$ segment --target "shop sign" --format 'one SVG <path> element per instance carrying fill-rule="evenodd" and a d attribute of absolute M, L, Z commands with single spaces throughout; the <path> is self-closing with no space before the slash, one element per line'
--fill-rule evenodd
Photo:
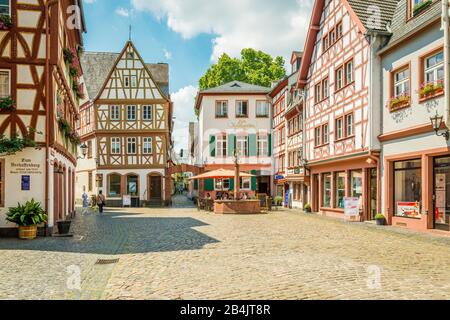
<path fill-rule="evenodd" d="M 10 173 L 13 174 L 22 174 L 27 175 L 38 174 L 42 174 L 41 166 L 42 165 L 38 163 L 34 163 L 31 159 L 22 158 L 20 162 L 11 162 L 11 169 Z"/>
<path fill-rule="evenodd" d="M 421 218 L 420 207 L 420 203 L 418 202 L 397 202 L 397 212 L 396 216 L 400 217 L 415 218 Z"/>
<path fill-rule="evenodd" d="M 129 195 L 123 195 L 123 206 L 131 206 L 131 196 Z"/>
<path fill-rule="evenodd" d="M 280 175 L 275 175 L 275 180 L 283 180 L 284 178 L 284 176 Z"/>
<path fill-rule="evenodd" d="M 345 216 L 349 217 L 353 217 L 361 215 L 360 214 L 360 199 L 356 197 L 348 197 L 344 198 L 344 210 Z"/>
<path fill-rule="evenodd" d="M 135 182 L 129 182 L 128 187 L 129 192 L 132 193 L 137 193 L 137 183 Z"/>
<path fill-rule="evenodd" d="M 21 177 L 21 190 L 24 191 L 30 191 L 31 183 L 31 177 L 29 175 L 25 175 Z"/>

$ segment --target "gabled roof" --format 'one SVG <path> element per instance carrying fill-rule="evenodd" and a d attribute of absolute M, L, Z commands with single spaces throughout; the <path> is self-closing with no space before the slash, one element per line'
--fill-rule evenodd
<path fill-rule="evenodd" d="M 372 31 L 389 32 L 387 27 L 390 23 L 393 17 L 397 7 L 399 0 L 343 0 L 347 1 L 350 7 L 356 15 L 366 30 L 367 31 Z M 376 20 L 378 11 L 375 10 L 379 10 L 380 16 L 380 20 L 378 21 Z"/>
<path fill-rule="evenodd" d="M 255 85 L 246 83 L 239 81 L 233 81 L 223 85 L 213 88 L 201 91 L 200 94 L 217 93 L 268 93 L 271 89 L 271 88 Z"/>
<path fill-rule="evenodd" d="M 114 66 L 120 54 L 118 53 L 92 52 L 85 52 L 81 57 L 81 63 L 83 70 L 86 88 L 91 99 L 95 99 L 99 93 L 111 70 Z M 168 64 L 159 63 L 157 64 L 145 64 L 151 73 L 154 80 L 166 97 L 169 95 L 169 68 Z"/>
<path fill-rule="evenodd" d="M 392 35 L 387 45 L 383 48 L 381 52 L 388 50 L 404 39 L 420 31 L 424 27 L 441 19 L 442 13 L 442 1 L 440 0 L 435 1 L 427 10 L 412 19 L 407 19 L 407 7 L 408 5 L 407 0 L 400 0 L 397 5 L 397 7 L 393 16 L 390 30 L 391 28 Z"/>

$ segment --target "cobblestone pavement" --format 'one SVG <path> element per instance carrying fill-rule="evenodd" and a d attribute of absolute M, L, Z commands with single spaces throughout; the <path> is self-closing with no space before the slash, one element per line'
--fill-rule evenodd
<path fill-rule="evenodd" d="M 338 220 L 295 212 L 279 211 L 267 215 L 251 216 L 218 216 L 193 209 L 142 209 L 120 210 L 100 216 L 90 214 L 78 217 L 74 225 L 75 237 L 66 239 L 58 238 L 42 238 L 29 242 L 12 239 L 0 239 L 0 299 L 427 299 L 450 299 L 450 239 L 387 227 L 379 227 L 362 223 L 348 224 Z M 101 265 L 95 264 L 98 259 L 118 259 L 119 263 Z M 81 291 L 77 289 L 77 271 L 81 278 Z"/>

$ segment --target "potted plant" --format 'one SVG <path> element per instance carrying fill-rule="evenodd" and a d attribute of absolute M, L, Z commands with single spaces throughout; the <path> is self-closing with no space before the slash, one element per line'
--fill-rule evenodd
<path fill-rule="evenodd" d="M 390 112 L 393 112 L 398 110 L 409 106 L 410 104 L 410 97 L 409 95 L 401 94 L 401 95 L 394 97 L 391 98 L 388 103 L 388 107 Z"/>
<path fill-rule="evenodd" d="M 382 226 L 386 224 L 386 219 L 384 215 L 379 213 L 379 214 L 376 215 L 375 218 L 377 225 Z"/>
<path fill-rule="evenodd" d="M 304 212 L 307 213 L 311 213 L 312 211 L 311 205 L 310 204 L 306 204 L 304 207 Z"/>
<path fill-rule="evenodd" d="M 438 81 L 434 82 L 426 82 L 422 84 L 419 90 L 420 98 L 423 99 L 440 93 L 444 91 L 444 85 L 442 81 Z"/>
<path fill-rule="evenodd" d="M 65 235 L 69 234 L 70 229 L 71 225 L 71 220 L 59 220 L 61 221 L 57 221 L 58 233 L 60 235 Z"/>
<path fill-rule="evenodd" d="M 11 28 L 12 26 L 12 21 L 10 15 L 0 14 L 0 30 L 7 30 Z"/>
<path fill-rule="evenodd" d="M 283 198 L 284 197 L 279 196 L 275 197 L 274 202 L 275 200 L 275 205 L 278 206 L 282 206 L 283 202 Z"/>
<path fill-rule="evenodd" d="M 12 97 L 6 97 L 4 98 L 0 98 L 0 111 L 12 111 L 16 109 L 16 105 L 15 101 L 10 98 Z"/>
<path fill-rule="evenodd" d="M 31 240 L 36 238 L 37 234 L 37 225 L 47 222 L 47 217 L 45 211 L 42 209 L 41 204 L 32 199 L 32 200 L 25 203 L 25 205 L 18 204 L 18 206 L 16 207 L 9 208 L 6 219 L 8 221 L 17 224 L 19 227 L 19 239 Z"/>

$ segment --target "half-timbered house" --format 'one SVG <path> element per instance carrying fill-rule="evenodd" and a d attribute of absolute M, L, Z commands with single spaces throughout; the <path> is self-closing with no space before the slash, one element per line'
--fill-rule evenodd
<path fill-rule="evenodd" d="M 109 206 L 129 205 L 130 197 L 132 206 L 139 206 L 151 203 L 159 205 L 170 200 L 170 186 L 166 186 L 164 177 L 170 155 L 171 145 L 172 107 L 168 92 L 168 64 L 146 64 L 130 40 L 120 54 L 86 52 L 81 63 L 85 69 L 88 91 L 92 101 L 82 107 L 80 130 L 82 140 L 88 147 L 88 155 L 86 160 L 80 161 L 77 176 L 80 185 L 76 194 L 80 198 L 83 191 L 95 194 L 101 189 L 107 197 Z"/>
<path fill-rule="evenodd" d="M 378 139 L 380 132 L 380 85 L 381 73 L 380 60 L 376 53 L 389 35 L 388 24 L 391 20 L 397 4 L 397 0 L 375 0 L 370 2 L 359 0 L 315 0 L 303 58 L 299 74 L 299 88 L 305 92 L 305 123 L 306 154 L 312 179 L 311 183 L 312 207 L 314 211 L 329 215 L 344 217 L 344 201 L 346 197 L 359 198 L 361 216 L 363 220 L 372 220 L 380 208 L 380 143 Z"/>
<path fill-rule="evenodd" d="M 81 2 L 76 0 L 47 1 L 41 0 L 15 1 L 0 1 L 0 94 L 0 134 L 2 138 L 0 160 L 0 233 L 16 233 L 15 226 L 5 223 L 4 215 L 8 208 L 27 201 L 33 198 L 42 205 L 48 216 L 45 232 L 50 233 L 58 220 L 64 220 L 74 212 L 74 181 L 78 141 L 75 131 L 75 123 L 78 118 L 79 105 L 84 101 L 82 70 L 78 62 L 82 47 L 82 34 L 85 30 Z M 24 143 L 25 147 L 14 148 L 10 146 Z"/>

